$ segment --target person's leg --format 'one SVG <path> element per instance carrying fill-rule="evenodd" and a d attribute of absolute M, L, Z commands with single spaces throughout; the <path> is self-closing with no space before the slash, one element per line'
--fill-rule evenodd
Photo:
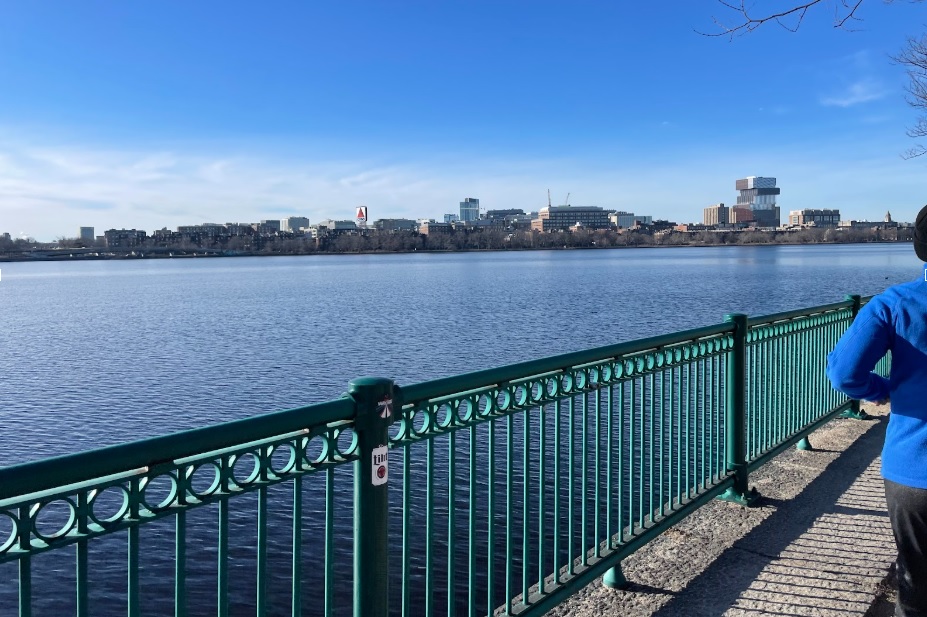
<path fill-rule="evenodd" d="M 895 617 L 927 617 L 927 490 L 909 487 L 885 480 L 885 488 L 888 511 L 898 551 L 897 567 L 898 593 L 895 613 Z"/>

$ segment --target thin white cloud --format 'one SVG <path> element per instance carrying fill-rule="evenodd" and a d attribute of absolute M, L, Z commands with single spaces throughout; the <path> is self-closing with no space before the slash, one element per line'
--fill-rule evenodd
<path fill-rule="evenodd" d="M 462 197 L 478 197 L 487 209 L 514 207 L 530 211 L 546 205 L 548 187 L 556 196 L 572 192 L 574 205 L 596 205 L 685 222 L 699 220 L 705 205 L 735 200 L 734 179 L 748 175 L 767 175 L 779 178 L 782 211 L 838 203 L 844 213 L 855 218 L 872 218 L 889 207 L 893 211 L 920 199 L 922 168 L 898 158 L 898 143 L 857 144 L 851 149 L 840 143 L 791 144 L 743 153 L 725 147 L 671 150 L 658 154 L 613 154 L 557 160 L 496 159 L 445 154 L 403 163 L 384 155 L 384 159 L 330 160 L 320 156 L 267 154 L 247 156 L 229 155 L 229 149 L 122 150 L 78 145 L 59 146 L 2 139 L 0 143 L 0 232 L 19 230 L 43 240 L 76 233 L 79 225 L 94 225 L 99 233 L 113 227 L 132 227 L 148 230 L 207 222 L 249 222 L 292 215 L 308 216 L 310 220 L 351 218 L 357 205 L 368 205 L 371 218 L 440 218 L 445 212 L 455 212 Z"/>
<path fill-rule="evenodd" d="M 842 92 L 831 96 L 821 98 L 820 103 L 825 106 L 835 106 L 845 108 L 880 99 L 887 95 L 887 90 L 876 81 L 872 79 L 862 79 L 853 83 Z"/>

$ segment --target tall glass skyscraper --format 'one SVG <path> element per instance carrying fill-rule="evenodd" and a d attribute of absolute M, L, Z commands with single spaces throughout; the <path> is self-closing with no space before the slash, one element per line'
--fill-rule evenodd
<path fill-rule="evenodd" d="M 466 198 L 464 201 L 460 202 L 460 222 L 467 222 L 479 220 L 479 199 L 473 198 Z"/>
<path fill-rule="evenodd" d="M 778 227 L 780 223 L 780 213 L 776 198 L 780 193 L 780 189 L 776 187 L 776 178 L 751 176 L 746 178 L 737 180 L 735 187 L 739 192 L 737 200 L 737 207 L 749 207 L 758 226 L 767 227 Z"/>

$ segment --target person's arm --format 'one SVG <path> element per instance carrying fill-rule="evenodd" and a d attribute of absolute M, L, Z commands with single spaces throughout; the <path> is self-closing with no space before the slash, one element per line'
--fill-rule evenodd
<path fill-rule="evenodd" d="M 859 313 L 827 358 L 827 375 L 834 388 L 855 399 L 871 401 L 884 401 L 889 398 L 889 384 L 888 380 L 872 372 L 877 363 L 891 347 L 893 338 L 895 334 L 889 309 L 880 298 L 873 298 Z"/>

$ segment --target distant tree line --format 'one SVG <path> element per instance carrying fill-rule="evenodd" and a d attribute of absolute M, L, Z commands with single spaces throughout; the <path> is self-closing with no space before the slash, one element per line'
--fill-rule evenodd
<path fill-rule="evenodd" d="M 97 249 L 96 256 L 177 256 L 203 251 L 215 254 L 240 255 L 284 255 L 389 252 L 558 249 L 706 245 L 806 244 L 911 241 L 913 232 L 906 227 L 894 228 L 811 228 L 770 231 L 757 230 L 680 232 L 670 231 L 655 234 L 636 230 L 584 230 L 553 232 L 490 230 L 459 230 L 425 235 L 410 231 L 377 232 L 372 231 L 328 235 L 320 238 L 276 236 L 253 238 L 236 237 L 199 242 L 183 241 L 169 247 L 150 239 L 133 248 L 108 249 L 95 242 L 84 242 L 75 238 L 59 238 L 57 245 L 63 249 Z M 32 239 L 8 239 L 0 236 L 0 257 L 8 259 L 25 258 L 30 252 L 43 248 Z"/>

